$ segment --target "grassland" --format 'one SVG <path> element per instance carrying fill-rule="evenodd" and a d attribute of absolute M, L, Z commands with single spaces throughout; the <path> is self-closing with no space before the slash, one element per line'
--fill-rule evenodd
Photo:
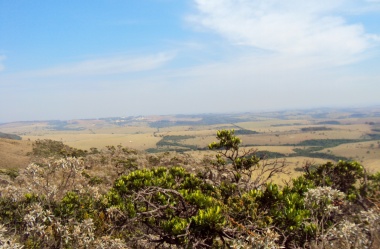
<path fill-rule="evenodd" d="M 27 154 L 32 151 L 32 142 L 25 140 L 16 140 L 4 139 L 0 138 L 0 171 L 5 170 L 24 167 L 29 163 L 29 157 Z"/>
<path fill-rule="evenodd" d="M 239 136 L 245 146 L 265 152 L 275 157 L 283 157 L 295 168 L 305 160 L 320 162 L 339 159 L 358 160 L 372 170 L 380 170 L 380 108 L 369 108 L 371 109 L 317 110 L 274 112 L 262 113 L 185 115 L 134 117 L 122 117 L 66 121 L 18 122 L 0 125 L 0 132 L 8 133 L 21 136 L 24 141 L 34 141 L 38 139 L 50 139 L 60 141 L 70 146 L 81 149 L 88 150 L 93 147 L 101 149 L 108 145 L 120 145 L 130 147 L 134 149 L 155 152 L 160 152 L 173 150 L 190 153 L 202 157 L 208 153 L 207 145 L 215 140 L 216 131 L 222 129 L 234 129 L 240 132 Z M 8 152 L 2 148 L 3 154 L 22 153 L 27 151 L 26 147 L 18 152 Z M 9 162 L 14 159 L 3 159 L 11 156 L 3 156 L 1 160 Z"/>

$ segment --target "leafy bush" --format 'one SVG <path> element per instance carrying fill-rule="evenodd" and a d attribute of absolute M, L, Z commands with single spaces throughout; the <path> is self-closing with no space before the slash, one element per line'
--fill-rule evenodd
<path fill-rule="evenodd" d="M 56 141 L 48 139 L 43 139 L 45 140 L 36 140 L 33 144 L 32 155 L 36 157 L 40 157 L 44 158 L 49 157 L 82 157 L 86 155 L 87 151 L 82 150 L 73 148 L 64 144 L 60 141 Z"/>
<path fill-rule="evenodd" d="M 270 181 L 274 175 L 286 173 L 286 162 L 263 158 L 253 150 L 246 151 L 240 148 L 242 142 L 233 131 L 222 130 L 217 133 L 217 141 L 209 145 L 210 149 L 217 150 L 215 159 L 203 160 L 204 170 L 191 174 L 184 167 L 168 165 L 182 164 L 191 166 L 194 161 L 182 155 L 167 153 L 146 156 L 128 148 L 110 146 L 104 151 L 82 155 L 80 159 L 61 152 L 65 145 L 49 141 L 38 143 L 36 154 L 53 158 L 41 158 L 17 173 L 12 183 L 0 189 L 0 248 L 168 248 L 172 247 L 185 248 L 371 248 L 380 230 L 379 198 L 380 194 L 380 173 L 367 174 L 363 166 L 356 162 L 341 161 L 319 165 L 304 165 L 302 175 L 280 186 Z M 98 176 L 98 170 L 107 170 L 107 175 Z"/>

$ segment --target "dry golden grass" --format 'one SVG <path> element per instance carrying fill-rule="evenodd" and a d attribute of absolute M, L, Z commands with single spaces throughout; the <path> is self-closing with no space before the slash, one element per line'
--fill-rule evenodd
<path fill-rule="evenodd" d="M 155 130 L 156 132 L 157 130 L 159 134 L 162 134 L 167 135 L 167 133 L 172 133 L 181 132 L 181 133 L 185 131 L 190 131 L 188 130 L 192 128 L 189 126 L 172 126 L 170 127 L 166 127 L 157 129 L 156 127 Z"/>
<path fill-rule="evenodd" d="M 340 145 L 333 148 L 325 149 L 321 152 L 330 153 L 339 156 L 347 157 L 360 162 L 369 170 L 374 171 L 380 171 L 380 141 L 367 141 L 363 142 L 344 144 Z"/>
<path fill-rule="evenodd" d="M 100 149 L 106 146 L 111 145 L 120 145 L 129 147 L 140 150 L 144 150 L 150 148 L 154 148 L 156 144 L 161 138 L 155 137 L 150 134 L 85 134 L 74 133 L 70 134 L 47 134 L 43 136 L 26 136 L 24 137 L 33 141 L 40 139 L 50 139 L 58 141 L 62 141 L 63 143 L 76 148 L 89 150 L 92 146 Z"/>
<path fill-rule="evenodd" d="M 264 120 L 252 122 L 246 122 L 236 123 L 236 125 L 242 128 L 259 132 L 260 132 L 283 131 L 292 129 L 293 130 L 298 128 L 298 125 L 293 125 L 296 124 L 309 125 L 311 121 L 305 120 L 301 120 L 297 119 L 293 120 L 288 120 L 270 119 L 266 119 L 268 120 Z M 277 126 L 279 125 L 287 125 L 285 126 Z"/>
<path fill-rule="evenodd" d="M 189 139 L 187 139 L 183 142 L 190 145 L 195 145 L 199 147 L 197 148 L 202 148 L 206 147 L 211 143 L 215 141 L 217 141 L 216 140 L 215 136 L 200 136 L 202 137 L 198 137 Z"/>
<path fill-rule="evenodd" d="M 277 148 L 275 152 L 279 152 L 278 147 L 283 147 L 279 145 L 292 144 L 296 144 L 301 142 L 305 140 L 318 139 L 358 139 L 363 136 L 363 132 L 359 131 L 333 130 L 331 131 L 305 132 L 295 131 L 281 134 L 277 133 L 269 133 L 249 135 L 238 135 L 242 140 L 242 144 L 244 145 L 254 144 L 258 146 L 267 146 L 269 145 L 273 148 Z M 161 136 L 176 135 L 184 135 L 195 136 L 197 137 L 184 140 L 183 143 L 192 145 L 196 145 L 199 147 L 205 147 L 212 142 L 216 141 L 215 132 L 214 130 L 204 130 L 200 131 L 179 131 L 163 133 L 156 134 Z M 266 148 L 271 151 L 269 147 Z"/>
<path fill-rule="evenodd" d="M 27 153 L 32 151 L 32 141 L 22 140 L 16 140 L 4 139 L 0 138 L 0 169 L 15 169 L 25 167 L 29 162 L 29 156 L 27 156 Z"/>
<path fill-rule="evenodd" d="M 165 129 L 164 130 L 160 129 L 160 132 L 156 133 L 157 135 L 162 136 L 173 136 L 182 135 L 202 137 L 203 136 L 211 136 L 215 137 L 216 131 L 217 130 L 209 129 L 202 129 L 199 127 L 195 128 L 197 129 L 186 128 L 188 129 L 181 130 L 177 129 L 173 130 Z"/>
<path fill-rule="evenodd" d="M 124 126 L 118 127 L 108 127 L 97 129 L 91 129 L 91 132 L 97 134 L 133 134 L 142 133 L 147 134 L 145 133 L 152 134 L 157 131 L 157 130 L 158 129 L 145 126 Z"/>
<path fill-rule="evenodd" d="M 323 119 L 314 119 L 296 112 L 289 112 L 286 119 L 279 119 L 267 117 L 256 117 L 258 121 L 196 126 L 176 126 L 157 129 L 150 127 L 148 122 L 164 120 L 175 121 L 179 118 L 172 116 L 159 116 L 143 117 L 139 120 L 131 123 L 127 126 L 119 126 L 104 120 L 80 120 L 68 121 L 68 127 L 73 128 L 81 127 L 85 130 L 73 131 L 75 130 L 57 131 L 52 130 L 48 122 L 23 122 L 4 124 L 0 126 L 2 132 L 11 133 L 20 135 L 25 139 L 51 139 L 61 141 L 67 145 L 81 149 L 88 149 L 92 147 L 103 148 L 108 145 L 120 145 L 139 150 L 145 150 L 151 148 L 156 148 L 156 143 L 166 136 L 194 136 L 196 137 L 176 142 L 188 145 L 194 145 L 203 148 L 216 140 L 216 131 L 223 129 L 247 129 L 257 131 L 261 134 L 245 135 L 238 135 L 242 140 L 242 145 L 255 145 L 257 150 L 264 150 L 286 154 L 293 153 L 294 146 L 282 146 L 288 144 L 296 144 L 306 140 L 317 139 L 361 139 L 375 127 L 368 124 L 372 122 L 380 124 L 380 117 L 366 118 L 350 118 L 351 113 L 330 113 Z M 380 152 L 375 141 L 366 143 L 346 144 L 324 150 L 323 152 L 354 159 L 360 161 L 369 168 L 374 169 L 379 168 L 380 160 Z M 326 130 L 305 132 L 300 129 L 311 127 L 327 127 L 333 130 Z M 209 151 L 188 152 L 199 158 L 203 158 Z M 338 120 L 341 125 L 315 124 L 319 122 Z M 188 121 L 196 121 L 200 118 L 189 118 Z M 375 142 L 374 148 L 369 148 Z M 287 161 L 294 161 L 290 157 Z"/>
<path fill-rule="evenodd" d="M 320 159 L 316 159 L 305 157 L 293 157 L 289 158 L 285 158 L 285 163 L 286 161 L 287 168 L 286 168 L 289 173 L 290 174 L 281 174 L 275 175 L 272 179 L 273 182 L 280 185 L 287 181 L 288 181 L 292 178 L 294 178 L 302 175 L 304 173 L 301 171 L 295 169 L 300 168 L 298 169 L 302 168 L 307 163 L 309 163 L 317 165 L 323 164 L 329 161 L 330 160 Z M 279 162 L 280 161 L 284 159 L 278 158 Z"/>

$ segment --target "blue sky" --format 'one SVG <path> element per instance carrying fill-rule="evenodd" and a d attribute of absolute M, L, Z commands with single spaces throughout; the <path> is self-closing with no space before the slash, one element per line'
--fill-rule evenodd
<path fill-rule="evenodd" d="M 380 104 L 380 0 L 332 0 L 328 1 L 308 0 L 138 0 L 74 0 L 60 1 L 0 0 L 0 122 L 27 120 L 67 119 L 160 114 L 186 114 L 190 113 L 231 112 L 322 107 L 354 107 Z"/>

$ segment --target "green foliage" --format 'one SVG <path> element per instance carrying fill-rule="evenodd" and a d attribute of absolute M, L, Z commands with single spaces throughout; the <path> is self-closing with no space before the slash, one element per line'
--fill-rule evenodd
<path fill-rule="evenodd" d="M 301 142 L 297 144 L 284 144 L 288 145 L 308 147 L 303 149 L 299 148 L 292 149 L 296 153 L 293 153 L 287 156 L 291 157 L 302 156 L 306 157 L 317 158 L 321 158 L 336 161 L 343 160 L 341 161 L 346 161 L 349 159 L 341 156 L 336 156 L 332 154 L 321 152 L 319 151 L 324 149 L 338 146 L 342 144 L 350 143 L 354 143 L 366 141 L 379 140 L 380 136 L 379 134 L 368 134 L 362 139 L 316 139 L 306 140 Z"/>
<path fill-rule="evenodd" d="M 301 128 L 301 131 L 304 132 L 308 132 L 321 131 L 332 130 L 331 128 L 325 127 L 304 127 L 306 128 Z"/>
<path fill-rule="evenodd" d="M 105 165 L 109 164 L 113 166 L 115 171 L 119 176 L 123 174 L 127 174 L 132 171 L 136 170 L 138 167 L 137 156 L 138 152 L 136 150 L 125 147 L 124 147 L 120 145 L 116 146 L 106 146 L 107 151 L 103 154 L 101 154 L 101 163 Z"/>
<path fill-rule="evenodd" d="M 177 236 L 186 233 L 186 230 L 189 225 L 189 223 L 188 219 L 185 219 L 177 217 L 174 217 L 169 220 L 165 221 L 162 222 L 163 229 L 166 233 L 171 234 L 174 236 Z"/>
<path fill-rule="evenodd" d="M 201 232 L 209 233 L 211 232 L 216 233 L 222 230 L 222 229 L 226 223 L 222 210 L 220 206 L 211 206 L 207 208 L 199 210 L 197 215 L 191 218 L 194 223 L 194 230 L 198 233 L 203 233 Z"/>
<path fill-rule="evenodd" d="M 319 158 L 337 161 L 342 160 L 347 160 L 347 158 L 326 153 L 320 152 L 317 151 L 324 149 L 324 147 L 310 147 L 303 149 L 297 148 L 293 149 L 294 152 L 296 152 L 289 155 L 291 157 L 300 156 L 314 158 Z"/>
<path fill-rule="evenodd" d="M 103 184 L 103 179 L 100 178 L 100 177 L 94 176 L 96 177 L 91 177 L 88 183 L 92 186 L 101 184 L 102 182 Z"/>
<path fill-rule="evenodd" d="M 242 140 L 234 135 L 234 130 L 219 130 L 221 131 L 217 131 L 217 140 L 218 138 L 219 142 L 214 142 L 209 145 L 209 149 L 217 149 L 230 150 L 237 151 Z"/>
<path fill-rule="evenodd" d="M 294 145 L 297 146 L 314 146 L 327 148 L 330 147 L 335 147 L 342 144 L 360 142 L 364 140 L 358 139 L 312 139 L 310 140 L 306 140 L 301 142 L 297 144 Z"/>
<path fill-rule="evenodd" d="M 114 186 L 108 194 L 105 202 L 108 207 L 116 207 L 126 214 L 124 216 L 137 219 L 147 228 L 154 228 L 153 231 L 162 240 L 169 244 L 188 245 L 195 243 L 194 239 L 195 233 L 197 238 L 206 238 L 212 241 L 218 235 L 218 231 L 223 227 L 225 221 L 219 204 L 216 198 L 220 196 L 219 191 L 200 179 L 186 172 L 183 168 L 179 167 L 166 168 L 160 167 L 148 170 L 136 170 L 127 175 L 123 175 L 115 182 Z M 178 235 L 184 239 L 177 239 Z"/>
<path fill-rule="evenodd" d="M 43 139 L 45 140 L 36 140 L 33 144 L 32 155 L 38 157 L 44 158 L 51 157 L 82 157 L 87 155 L 87 151 L 74 148 L 68 146 L 64 144 L 60 141 L 56 141 L 48 139 Z"/>
<path fill-rule="evenodd" d="M 362 186 L 361 188 L 361 192 L 371 199 L 371 201 L 379 202 L 380 200 L 380 172 L 379 172 L 372 174 L 368 175 L 368 185 Z M 364 194 L 363 192 L 364 190 Z"/>
<path fill-rule="evenodd" d="M 188 139 L 195 138 L 195 136 L 178 136 L 180 135 L 174 136 L 175 135 L 171 136 L 165 136 L 159 141 L 156 144 L 157 147 L 161 149 L 158 150 L 161 151 L 163 150 L 162 147 L 168 147 L 168 149 L 179 151 L 177 150 L 179 149 L 182 151 L 191 150 L 195 150 L 199 148 L 195 145 L 191 145 L 183 143 L 184 140 Z"/>
<path fill-rule="evenodd" d="M 90 150 L 90 154 L 99 154 L 100 152 L 97 148 L 93 147 L 91 147 Z"/>
<path fill-rule="evenodd" d="M 19 223 L 22 219 L 25 214 L 25 208 L 28 204 L 31 201 L 26 201 L 25 199 L 16 201 L 17 200 L 11 199 L 13 198 L 0 197 L 0 223 L 3 224 L 7 224 L 13 229 L 17 230 L 21 229 Z"/>
<path fill-rule="evenodd" d="M 270 220 L 272 224 L 289 234 L 293 234 L 293 236 L 297 234 L 299 235 L 305 221 L 309 216 L 309 212 L 304 208 L 303 199 L 302 195 L 301 195 L 292 189 L 281 190 L 279 186 L 275 184 L 267 184 L 266 188 L 262 191 L 258 191 L 254 192 L 254 193 L 259 204 L 259 209 L 263 209 L 261 211 L 269 214 Z"/>
<path fill-rule="evenodd" d="M 214 150 L 220 150 L 216 156 L 215 164 L 220 172 L 226 170 L 226 166 L 227 162 L 231 162 L 232 166 L 232 170 L 227 171 L 233 175 L 233 180 L 235 183 L 239 183 L 244 175 L 242 174 L 252 171 L 256 167 L 258 167 L 260 160 L 255 154 L 249 156 L 247 155 L 252 153 L 248 152 L 244 153 L 241 156 L 239 153 L 240 145 L 242 140 L 234 135 L 234 130 L 221 130 L 217 132 L 217 137 L 218 142 L 214 142 L 209 145 L 209 149 Z M 249 181 L 251 179 L 245 179 Z M 247 176 L 250 177 L 250 175 Z"/>
<path fill-rule="evenodd" d="M 304 196 L 304 192 L 305 193 L 310 189 L 316 188 L 315 187 L 314 181 L 307 179 L 304 175 L 299 177 L 291 179 L 291 184 L 292 185 L 288 184 L 285 186 L 283 191 L 287 193 L 289 192 L 292 193 L 297 193 L 301 196 Z"/>
<path fill-rule="evenodd" d="M 23 139 L 19 136 L 14 134 L 11 134 L 0 132 L 0 138 L 10 139 L 15 140 L 21 140 Z"/>
<path fill-rule="evenodd" d="M 259 132 L 245 129 L 240 129 L 235 131 L 235 135 L 250 135 L 259 134 Z"/>
<path fill-rule="evenodd" d="M 308 170 L 306 167 L 305 178 L 312 181 L 316 186 L 328 186 L 341 191 L 347 194 L 355 194 L 358 189 L 356 184 L 361 182 L 364 179 L 365 173 L 363 166 L 356 162 L 339 161 L 339 162 L 335 164 L 330 162 L 319 166 L 314 170 Z"/>
<path fill-rule="evenodd" d="M 221 130 L 217 134 L 218 141 L 210 144 L 209 148 L 218 151 L 215 160 L 206 170 L 195 175 L 178 166 L 143 168 L 140 163 L 141 159 L 136 151 L 120 146 L 109 146 L 106 152 L 93 152 L 80 160 L 73 158 L 68 158 L 30 165 L 19 173 L 14 184 L 0 189 L 0 247 L 2 242 L 2 224 L 7 228 L 7 238 L 11 235 L 26 248 L 167 248 L 172 247 L 189 248 L 334 248 L 324 246 L 332 241 L 341 247 L 344 239 L 362 241 L 366 247 L 379 231 L 380 213 L 373 208 L 379 203 L 380 191 L 380 173 L 367 175 L 364 168 L 357 162 L 342 161 L 320 165 L 306 165 L 302 175 L 281 186 L 270 181 L 272 176 L 282 172 L 284 165 L 273 159 L 267 161 L 253 151 L 242 151 L 240 138 L 236 137 L 234 131 Z M 96 157 L 118 169 L 119 176 L 108 189 L 105 178 L 98 176 L 85 164 Z M 59 142 L 39 142 L 36 154 L 43 156 L 67 156 L 60 151 L 68 149 Z M 166 155 L 143 157 L 152 165 L 160 165 Z M 165 161 L 166 165 L 185 162 L 178 155 Z M 308 150 L 312 153 L 316 147 Z"/>
<path fill-rule="evenodd" d="M 64 217 L 78 216 L 77 212 L 79 211 L 81 207 L 81 203 L 78 194 L 74 192 L 67 192 L 63 199 L 62 200 L 59 207 L 57 211 L 59 216 Z"/>
<path fill-rule="evenodd" d="M 367 134 L 368 137 L 369 135 L 370 140 L 380 140 L 380 134 L 374 133 L 372 134 Z"/>
<path fill-rule="evenodd" d="M 0 170 L 0 174 L 6 175 L 10 177 L 13 181 L 19 174 L 19 173 L 18 169 L 6 169 L 4 170 Z"/>
<path fill-rule="evenodd" d="M 96 200 L 90 194 L 86 193 L 81 193 L 70 191 L 59 201 L 55 205 L 54 214 L 64 220 L 68 220 L 72 218 L 80 222 L 86 219 L 91 218 L 96 220 L 97 215 L 100 211 L 101 204 L 100 200 Z"/>
<path fill-rule="evenodd" d="M 256 157 L 263 159 L 267 159 L 284 158 L 288 156 L 282 153 L 276 152 L 275 152 L 264 150 L 260 150 L 255 153 Z"/>

